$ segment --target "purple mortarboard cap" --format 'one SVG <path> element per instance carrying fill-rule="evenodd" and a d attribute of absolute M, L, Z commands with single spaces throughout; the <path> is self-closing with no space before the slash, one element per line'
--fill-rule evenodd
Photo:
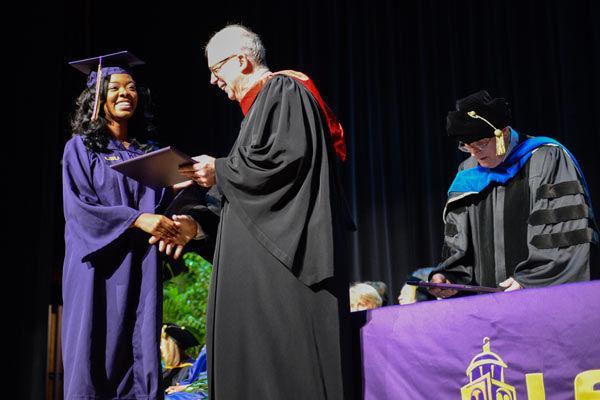
<path fill-rule="evenodd" d="M 70 65 L 84 74 L 88 75 L 87 85 L 88 89 L 96 85 L 94 107 L 92 116 L 92 120 L 97 120 L 99 112 L 99 98 L 101 78 L 107 76 L 114 74 L 131 74 L 128 69 L 145 63 L 127 50 L 118 52 L 91 58 L 69 62 Z"/>
<path fill-rule="evenodd" d="M 69 62 L 70 65 L 84 74 L 88 75 L 87 88 L 95 86 L 99 68 L 101 71 L 101 75 L 106 76 L 123 73 L 130 74 L 129 68 L 144 64 L 146 63 L 128 51 L 121 51 L 118 52 L 91 58 Z"/>

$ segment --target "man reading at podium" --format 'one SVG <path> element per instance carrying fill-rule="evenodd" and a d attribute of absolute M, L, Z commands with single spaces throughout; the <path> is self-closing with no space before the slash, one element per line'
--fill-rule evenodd
<path fill-rule="evenodd" d="M 430 282 L 437 283 L 473 284 L 515 290 L 528 287 L 538 287 L 590 279 L 590 255 L 598 240 L 598 234 L 587 184 L 575 157 L 557 141 L 546 137 L 533 137 L 521 134 L 509 126 L 511 113 L 508 103 L 502 98 L 493 98 L 484 90 L 457 101 L 456 110 L 449 112 L 447 119 L 447 135 L 458 141 L 459 149 L 471 155 L 459 167 L 459 171 L 450 187 L 444 214 L 445 227 L 444 260 L 430 275 Z M 435 288 L 429 291 L 438 297 L 447 297 L 456 294 L 455 290 Z"/>

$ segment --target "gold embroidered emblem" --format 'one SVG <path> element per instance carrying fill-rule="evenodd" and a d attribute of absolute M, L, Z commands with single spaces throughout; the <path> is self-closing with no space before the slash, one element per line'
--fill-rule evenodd
<path fill-rule="evenodd" d="M 483 341 L 483 352 L 476 355 L 472 360 L 466 371 L 466 373 L 469 378 L 470 382 L 461 388 L 461 400 L 517 400 L 516 391 L 514 387 L 504 382 L 504 369 L 509 367 L 496 353 L 491 352 L 490 347 L 490 339 L 486 337 Z"/>
<path fill-rule="evenodd" d="M 110 161 L 116 161 L 120 160 L 120 157 L 118 156 L 104 156 L 105 160 Z"/>

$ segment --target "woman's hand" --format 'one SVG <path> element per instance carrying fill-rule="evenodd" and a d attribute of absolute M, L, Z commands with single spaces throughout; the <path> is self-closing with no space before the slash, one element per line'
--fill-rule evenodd
<path fill-rule="evenodd" d="M 143 213 L 136 219 L 132 225 L 134 227 L 159 238 L 168 240 L 176 237 L 179 233 L 179 228 L 174 221 L 162 215 L 146 213 Z"/>
<path fill-rule="evenodd" d="M 215 169 L 215 158 L 206 155 L 202 155 L 194 158 L 194 160 L 199 161 L 196 164 L 184 166 L 179 168 L 179 172 L 186 177 L 194 181 L 201 186 L 206 187 L 210 187 L 216 184 Z"/>
<path fill-rule="evenodd" d="M 160 252 L 164 252 L 170 257 L 172 252 L 175 260 L 179 258 L 185 245 L 196 236 L 198 227 L 194 219 L 186 215 L 174 215 L 173 220 L 178 228 L 179 230 L 178 235 L 171 239 L 166 240 L 156 236 L 152 236 L 149 240 L 150 245 L 158 242 L 158 248 Z"/>

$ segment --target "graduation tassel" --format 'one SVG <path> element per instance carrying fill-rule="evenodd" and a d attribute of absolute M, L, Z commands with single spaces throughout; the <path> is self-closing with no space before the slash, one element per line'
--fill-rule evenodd
<path fill-rule="evenodd" d="M 472 118 L 479 119 L 483 121 L 487 124 L 494 129 L 494 134 L 496 142 L 496 155 L 499 156 L 506 154 L 506 148 L 502 130 L 497 128 L 484 118 L 480 116 L 474 111 L 470 111 L 466 114 Z"/>
<path fill-rule="evenodd" d="M 502 131 L 498 129 L 495 129 L 494 133 L 496 141 L 496 155 L 499 156 L 506 154 L 506 149 L 504 137 Z"/>
<path fill-rule="evenodd" d="M 101 57 L 98 66 L 96 78 L 95 97 L 93 111 L 91 119 L 91 121 L 95 121 L 98 117 L 99 113 L 99 99 L 101 83 L 102 75 L 102 60 Z"/>

